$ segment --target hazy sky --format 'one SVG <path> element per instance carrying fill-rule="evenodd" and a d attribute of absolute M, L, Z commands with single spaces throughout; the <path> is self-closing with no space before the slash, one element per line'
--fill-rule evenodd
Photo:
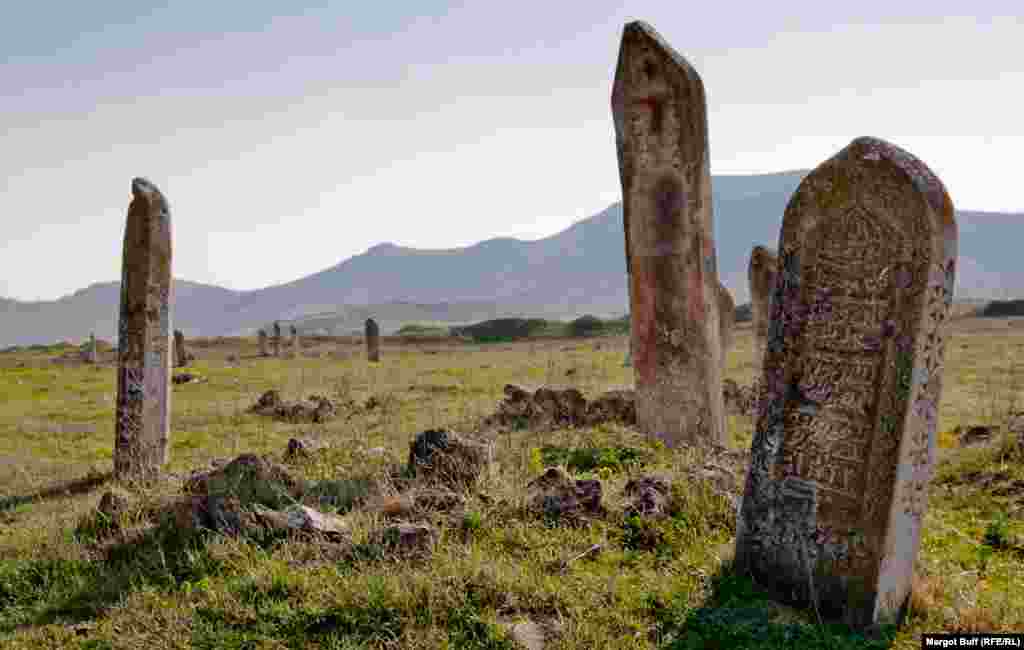
<path fill-rule="evenodd" d="M 283 283 L 333 265 L 382 241 L 427 249 L 461 246 L 495 236 L 541 237 L 552 234 L 620 199 L 609 95 L 623 24 L 646 19 L 699 70 L 707 89 L 712 173 L 755 173 L 814 167 L 860 134 L 883 137 L 919 156 L 944 180 L 959 209 L 1024 211 L 1024 119 L 1024 20 L 1019 0 L 1002 2 L 926 0 L 835 2 L 532 2 L 268 2 L 146 1 L 5 3 L 0 22 L 0 297 L 51 300 L 94 282 L 117 280 L 131 177 L 146 176 L 165 192 L 172 208 L 175 277 L 245 290 Z"/>

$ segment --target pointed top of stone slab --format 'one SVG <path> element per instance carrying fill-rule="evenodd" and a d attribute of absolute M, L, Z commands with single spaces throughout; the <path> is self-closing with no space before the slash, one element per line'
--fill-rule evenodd
<path fill-rule="evenodd" d="M 622 42 L 620 49 L 620 60 L 627 48 L 646 45 L 653 46 L 661 50 L 672 59 L 672 61 L 690 73 L 699 80 L 699 77 L 685 58 L 675 50 L 659 32 L 651 25 L 645 21 L 637 20 L 628 23 L 624 26 Z"/>
<path fill-rule="evenodd" d="M 691 64 L 678 52 L 650 25 L 643 21 L 633 21 L 625 25 L 621 40 L 612 92 L 611 103 L 617 137 L 620 141 L 626 135 L 625 126 L 627 114 L 633 105 L 653 105 L 667 99 L 678 102 L 692 91 L 700 95 L 697 101 L 687 103 L 693 107 L 704 107 L 704 87 L 700 76 Z M 682 86 L 687 86 L 693 89 L 684 93 Z M 700 115 L 698 122 L 706 123 L 704 117 Z"/>
<path fill-rule="evenodd" d="M 131 190 L 134 198 L 140 198 L 148 201 L 151 203 L 166 203 L 165 197 L 155 184 L 143 177 L 135 177 L 131 183 Z"/>

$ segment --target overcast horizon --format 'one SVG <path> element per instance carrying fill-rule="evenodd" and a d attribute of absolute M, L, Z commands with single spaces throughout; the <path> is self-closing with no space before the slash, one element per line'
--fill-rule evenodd
<path fill-rule="evenodd" d="M 175 277 L 243 291 L 279 284 L 323 270 L 384 241 L 417 248 L 454 248 L 502 235 L 532 240 L 553 234 L 621 199 L 609 98 L 623 25 L 636 18 L 649 22 L 698 70 L 707 91 L 712 174 L 754 174 L 813 168 L 862 134 L 881 137 L 917 155 L 944 181 L 957 209 L 1024 213 L 1019 157 L 1024 141 L 1019 92 L 1024 86 L 1024 20 L 1009 1 L 971 3 L 972 16 L 958 16 L 963 2 L 861 2 L 854 8 L 793 1 L 766 6 L 718 2 L 694 12 L 684 5 L 600 0 L 581 5 L 421 2 L 417 16 L 397 8 L 291 2 L 292 15 L 275 15 L 269 1 L 255 0 L 240 10 L 187 0 L 166 5 L 118 2 L 21 5 L 0 23 L 0 211 L 6 234 L 0 246 L 0 297 L 50 301 L 92 284 L 120 279 L 121 251 L 131 177 L 144 175 L 163 191 L 171 205 Z"/>

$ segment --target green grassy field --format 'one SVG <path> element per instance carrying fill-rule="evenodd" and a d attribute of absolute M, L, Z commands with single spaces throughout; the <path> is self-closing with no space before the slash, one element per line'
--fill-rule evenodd
<path fill-rule="evenodd" d="M 815 613 L 772 603 L 729 566 L 734 524 L 720 501 L 679 478 L 681 513 L 647 530 L 621 515 L 625 482 L 639 471 L 679 476 L 695 461 L 693 451 L 669 451 L 618 425 L 555 431 L 520 430 L 495 436 L 495 467 L 469 495 L 461 521 L 438 520 L 443 535 L 429 559 L 398 559 L 371 553 L 332 557 L 310 542 L 209 536 L 184 540 L 159 527 L 101 560 L 90 523 L 102 492 L 115 487 L 139 505 L 181 492 L 181 479 L 171 476 L 152 487 L 114 486 L 111 478 L 116 373 L 108 351 L 99 366 L 54 361 L 62 351 L 40 349 L 0 354 L 0 644 L 5 648 L 514 648 L 508 625 L 529 620 L 548 629 L 548 648 L 919 648 L 922 631 L 1024 631 L 1024 453 L 1007 445 L 958 450 L 954 427 L 1002 423 L 1010 412 L 1024 410 L 1024 321 L 973 318 L 954 321 L 949 335 L 940 423 L 941 463 L 933 485 L 909 614 L 901 628 L 874 630 L 870 638 L 818 621 Z M 360 345 L 308 342 L 299 359 L 259 359 L 254 340 L 225 339 L 191 346 L 199 359 L 188 369 L 207 381 L 174 386 L 170 474 L 183 475 L 214 460 L 252 451 L 281 459 L 289 437 L 315 436 L 333 443 L 318 459 L 288 467 L 311 480 L 382 477 L 388 465 L 403 462 L 415 433 L 440 426 L 466 432 L 495 409 L 506 383 L 574 385 L 589 398 L 606 389 L 632 386 L 632 368 L 624 368 L 625 337 L 480 345 L 431 343 L 396 346 L 383 341 L 381 364 L 368 364 Z M 546 444 L 575 448 L 626 445 L 648 452 L 646 468 L 608 468 L 576 473 L 576 478 L 601 478 L 609 515 L 582 527 L 558 526 L 531 516 L 522 508 L 526 483 L 544 470 L 538 449 Z M 324 424 L 288 424 L 246 412 L 268 388 L 292 400 L 315 394 L 362 403 L 374 395 L 384 406 Z M 726 376 L 750 384 L 752 343 L 749 325 L 739 326 Z M 362 548 L 382 515 L 358 509 L 348 514 L 354 542 Z M 749 449 L 752 423 L 746 416 L 729 416 L 731 445 Z M 388 455 L 369 462 L 361 451 L 384 446 Z M 551 567 L 599 546 L 559 571 Z M 141 528 L 148 526 L 141 505 L 133 514 Z"/>

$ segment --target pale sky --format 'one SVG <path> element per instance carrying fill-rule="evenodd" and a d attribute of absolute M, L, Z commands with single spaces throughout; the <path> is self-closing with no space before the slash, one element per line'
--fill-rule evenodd
<path fill-rule="evenodd" d="M 1024 119 L 1024 10 L 1019 1 L 903 0 L 736 2 L 534 2 L 268 2 L 151 1 L 38 2 L 3 4 L 0 23 L 0 297 L 53 300 L 95 282 L 118 280 L 131 177 L 146 176 L 166 194 L 173 214 L 175 277 L 250 290 L 290 281 L 336 264 L 383 241 L 419 248 L 451 248 L 498 236 L 532 239 L 553 234 L 621 199 L 609 97 L 622 28 L 629 20 L 646 19 L 699 71 L 707 90 L 712 173 L 758 173 L 815 167 L 859 135 L 881 136 L 919 156 L 944 180 L 958 209 L 1024 212 Z"/>

